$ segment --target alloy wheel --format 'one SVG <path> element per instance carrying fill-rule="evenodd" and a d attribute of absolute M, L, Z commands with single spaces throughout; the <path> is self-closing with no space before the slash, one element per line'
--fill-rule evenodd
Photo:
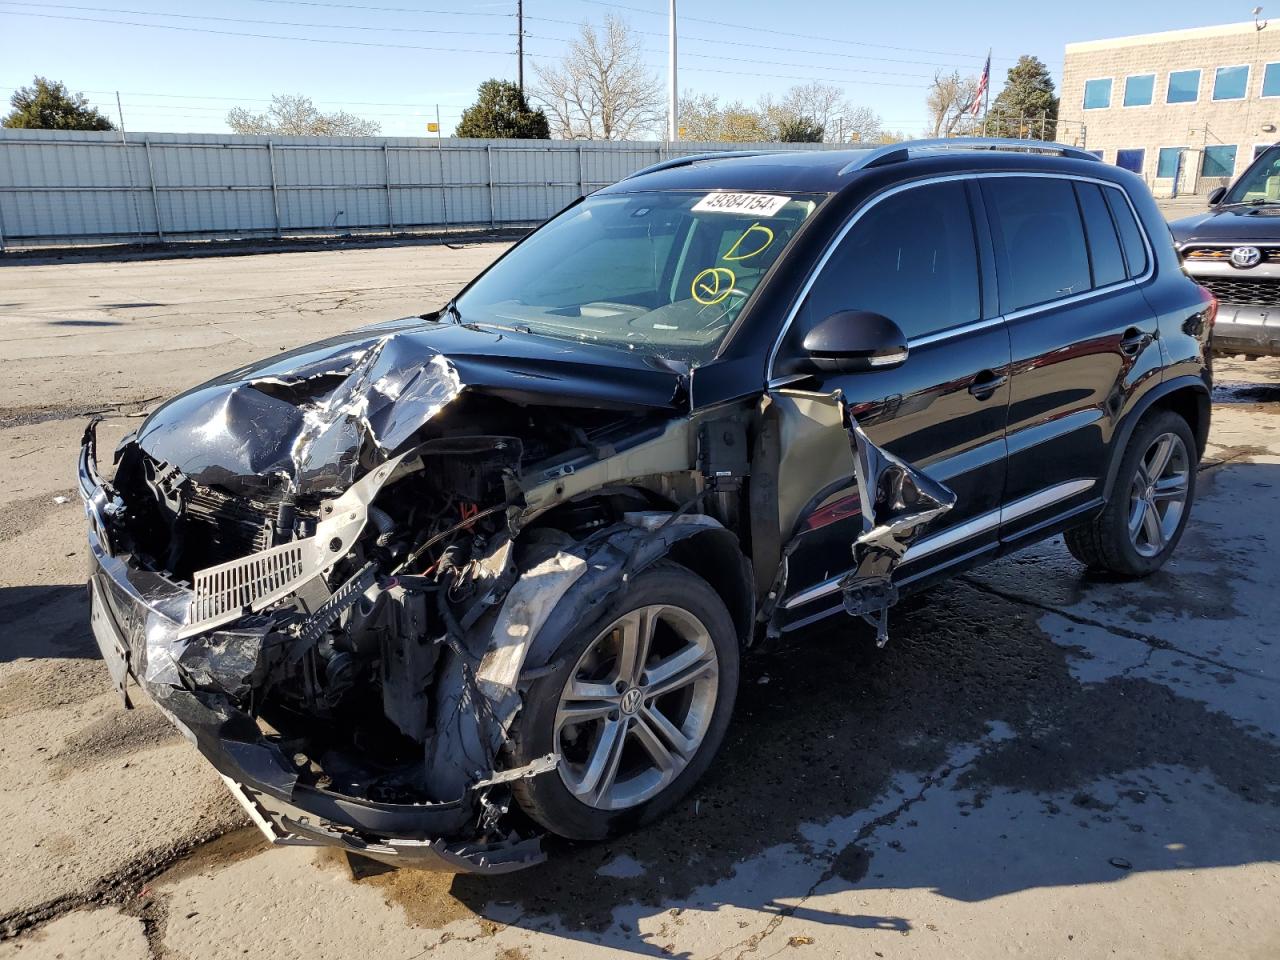
<path fill-rule="evenodd" d="M 1190 478 L 1190 458 L 1182 438 L 1173 433 L 1163 433 L 1155 438 L 1141 458 L 1131 484 L 1128 529 L 1131 542 L 1138 554 L 1146 558 L 1155 557 L 1163 551 L 1177 531 L 1186 507 Z"/>
<path fill-rule="evenodd" d="M 581 802 L 597 809 L 616 810 L 637 806 L 652 798 L 672 783 L 695 756 L 710 726 L 718 693 L 718 658 L 709 632 L 700 620 L 685 609 L 661 604 L 642 607 L 624 614 L 599 633 L 580 658 L 562 692 L 555 719 L 555 740 L 562 757 L 559 773 L 566 788 Z"/>

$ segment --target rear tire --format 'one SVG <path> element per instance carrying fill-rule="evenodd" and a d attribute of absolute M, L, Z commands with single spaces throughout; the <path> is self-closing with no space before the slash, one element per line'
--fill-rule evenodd
<path fill-rule="evenodd" d="M 1186 420 L 1171 410 L 1158 410 L 1148 415 L 1137 425 L 1124 452 L 1110 498 L 1102 512 L 1090 522 L 1066 532 L 1065 539 L 1069 552 L 1090 569 L 1129 577 L 1145 577 L 1164 565 L 1180 541 L 1194 500 L 1198 460 L 1194 436 Z"/>
<path fill-rule="evenodd" d="M 512 726 L 512 766 L 519 766 L 552 752 L 562 755 L 558 770 L 512 784 L 513 795 L 525 813 L 552 833 L 571 839 L 601 839 L 646 824 L 670 810 L 706 771 L 724 738 L 736 695 L 739 664 L 737 632 L 725 604 L 707 582 L 679 564 L 663 560 L 637 575 L 600 618 L 566 637 L 552 658 L 560 666 L 529 684 L 521 711 Z"/>

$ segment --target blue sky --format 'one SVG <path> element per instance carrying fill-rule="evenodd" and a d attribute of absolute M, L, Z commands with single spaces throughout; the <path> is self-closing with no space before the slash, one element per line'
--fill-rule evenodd
<path fill-rule="evenodd" d="M 378 121 L 387 135 L 423 135 L 438 103 L 446 136 L 481 81 L 493 75 L 515 79 L 515 0 L 223 0 L 217 3 L 170 0 L 54 0 L 32 3 L 0 2 L 0 98 L 39 73 L 83 91 L 115 119 L 115 90 L 120 91 L 129 131 L 225 131 L 224 114 L 231 106 L 262 107 L 273 93 L 306 93 L 325 110 L 344 109 Z M 916 134 L 925 125 L 924 90 L 938 67 L 978 72 L 989 47 L 993 49 L 993 90 L 999 91 L 1005 72 L 1020 53 L 1036 54 L 1059 76 L 1064 42 L 1246 20 L 1252 5 L 1166 0 L 1158 4 L 1089 0 L 1044 4 L 1015 0 L 963 3 L 938 0 L 855 2 L 832 0 L 681 0 L 680 87 L 750 102 L 812 78 L 840 84 L 852 102 L 875 108 L 888 127 Z M 657 76 L 665 76 L 667 20 L 665 0 L 526 0 L 526 82 L 532 79 L 531 61 L 556 59 L 579 22 L 617 13 L 641 34 L 646 59 Z"/>

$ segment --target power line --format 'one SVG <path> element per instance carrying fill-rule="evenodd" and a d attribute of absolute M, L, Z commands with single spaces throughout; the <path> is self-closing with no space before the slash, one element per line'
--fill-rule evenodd
<path fill-rule="evenodd" d="M 146 11 L 140 10 L 48 3 L 17 2 L 17 0 L 0 0 L 0 6 L 18 6 L 132 15 L 136 15 L 259 25 L 325 29 L 355 30 L 379 32 L 403 32 L 450 35 L 494 36 L 494 31 L 441 30 L 398 26 L 380 27 L 357 25 L 268 20 Z M 25 15 L 20 11 L 14 12 Z"/>
<path fill-rule="evenodd" d="M 682 56 L 703 59 L 721 60 L 729 62 L 762 64 L 775 66 L 808 67 L 819 69 L 833 68 L 833 65 L 814 65 L 789 61 L 761 60 L 757 58 L 734 57 L 717 54 L 707 54 L 685 51 Z M 868 73 L 887 76 L 895 76 L 932 79 L 931 75 L 849 67 L 845 69 L 855 73 Z M 526 33 L 527 38 L 563 42 L 561 38 Z M 658 55 L 665 55 L 664 51 L 645 49 L 642 52 Z M 682 36 L 681 40 L 687 39 Z"/>
<path fill-rule="evenodd" d="M 278 40 L 349 46 L 416 50 L 451 53 L 470 53 L 501 56 L 512 55 L 510 50 L 486 50 L 451 47 L 439 47 L 381 42 L 286 36 L 181 26 L 168 24 L 153 24 L 130 21 L 12 11 L 8 15 L 112 25 L 119 25 L 245 38 Z"/>
<path fill-rule="evenodd" d="M 483 12 L 448 10 L 431 10 L 418 8 L 371 6 L 333 2 L 321 2 L 321 0 L 251 0 L 251 2 L 261 2 L 299 6 L 348 9 L 366 12 L 398 12 L 425 15 L 467 16 L 512 17 L 514 13 Z M 500 4 L 489 4 L 495 6 Z"/>
<path fill-rule="evenodd" d="M 846 40 L 837 38 L 783 31 L 770 28 L 768 32 L 775 35 L 891 50 L 906 52 L 925 53 L 942 56 L 955 56 L 983 60 L 986 55 L 949 52 L 899 46 L 862 41 Z M 665 12 L 618 3 L 607 0 L 578 0 L 584 3 L 627 10 L 647 15 L 666 17 Z M 746 29 L 755 30 L 760 28 L 739 23 L 689 16 L 681 16 L 681 20 L 737 29 Z M 999 60 L 1009 60 L 1014 58 L 993 58 Z"/>

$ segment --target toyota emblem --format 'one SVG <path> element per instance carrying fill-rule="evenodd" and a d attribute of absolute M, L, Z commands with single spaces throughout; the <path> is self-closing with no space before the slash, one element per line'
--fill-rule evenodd
<path fill-rule="evenodd" d="M 1233 266 L 1240 268 L 1251 268 L 1257 265 L 1262 259 L 1262 254 L 1259 248 L 1252 246 L 1235 247 L 1230 253 L 1230 261 Z"/>

